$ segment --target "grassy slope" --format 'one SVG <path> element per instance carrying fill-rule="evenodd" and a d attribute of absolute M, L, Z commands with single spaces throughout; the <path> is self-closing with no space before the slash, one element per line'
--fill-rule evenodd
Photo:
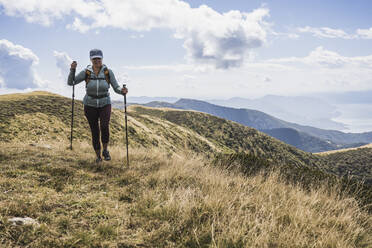
<path fill-rule="evenodd" d="M 349 174 L 359 179 L 363 180 L 367 183 L 372 185 L 372 144 L 368 144 L 358 148 L 353 148 L 343 149 L 325 152 L 319 153 L 317 154 L 322 156 L 325 164 L 334 171 L 337 175 L 345 175 Z"/>
<path fill-rule="evenodd" d="M 200 112 L 169 109 L 165 109 L 151 108 L 139 106 L 131 106 L 134 110 L 142 115 L 151 116 L 156 116 L 176 124 L 192 130 L 201 135 L 213 141 L 220 146 L 227 147 L 236 152 L 246 151 L 269 160 L 281 163 L 289 163 L 298 166 L 309 165 L 319 165 L 320 161 L 318 157 L 302 151 L 273 138 L 252 128 L 247 127 L 238 123 Z"/>
<path fill-rule="evenodd" d="M 7 141 L 20 141 L 24 140 L 37 142 L 49 140 L 54 141 L 62 141 L 69 140 L 70 136 L 71 122 L 71 99 L 45 92 L 31 92 L 33 93 L 2 95 L 0 97 L 0 140 Z M 216 146 L 208 140 L 192 131 L 155 117 L 148 118 L 137 113 L 129 109 L 128 125 L 131 145 L 135 147 L 159 147 L 170 152 L 174 152 L 185 149 L 191 149 L 195 151 L 203 152 L 222 151 L 227 147 Z M 74 140 L 81 141 L 90 141 L 91 134 L 87 121 L 84 114 L 82 101 L 75 101 L 74 134 Z M 124 126 L 124 112 L 117 109 L 112 109 L 110 128 L 110 143 L 124 145 L 124 139 L 125 135 Z"/>
<path fill-rule="evenodd" d="M 313 164 L 318 164 L 318 157 L 312 155 L 285 144 L 252 128 L 246 127 L 237 123 L 199 112 L 190 111 L 155 109 L 138 106 L 131 106 L 128 111 L 129 117 L 129 134 L 132 145 L 146 147 L 160 147 L 172 152 L 180 150 L 190 150 L 202 153 L 225 151 L 247 151 L 274 161 L 298 165 Z M 68 140 L 70 136 L 71 110 L 71 99 L 44 92 L 34 92 L 26 94 L 16 94 L 0 96 L 0 138 L 5 141 L 31 139 L 36 140 Z M 90 131 L 83 112 L 83 106 L 81 101 L 75 101 L 74 138 L 81 141 L 90 141 Z M 113 108 L 110 126 L 110 142 L 114 144 L 124 144 L 124 112 Z"/>
<path fill-rule="evenodd" d="M 0 243 L 2 247 L 26 246 L 31 247 L 372 247 L 372 217 L 360 209 L 354 199 L 340 196 L 335 189 L 320 188 L 316 190 L 305 191 L 300 187 L 287 184 L 281 181 L 276 172 L 264 177 L 260 175 L 244 177 L 240 174 L 217 168 L 202 159 L 186 153 L 181 156 L 172 156 L 159 150 L 131 149 L 131 168 L 123 168 L 122 147 L 111 146 L 113 158 L 112 162 L 105 162 L 101 167 L 94 164 L 90 145 L 86 143 L 74 144 L 79 148 L 69 151 L 67 143 L 48 143 L 52 149 L 40 145 L 32 146 L 22 143 L 0 143 L 0 192 Z M 37 220 L 41 226 L 12 226 L 7 219 L 14 216 L 27 216 Z"/>
<path fill-rule="evenodd" d="M 111 137 L 113 160 L 104 170 L 91 163 L 93 159 L 89 130 L 83 115 L 81 102 L 76 103 L 75 136 L 84 143 L 74 143 L 75 151 L 67 151 L 70 122 L 70 99 L 44 92 L 0 96 L 0 137 L 2 141 L 0 157 L 1 165 L 0 192 L 4 192 L 0 201 L 0 238 L 7 247 L 29 242 L 33 247 L 48 246 L 72 247 L 89 245 L 99 247 L 106 242 L 109 246 L 130 247 L 136 244 L 149 247 L 160 246 L 193 246 L 216 245 L 220 247 L 265 246 L 283 246 L 306 247 L 308 243 L 320 248 L 325 245 L 342 247 L 357 246 L 369 242 L 371 227 L 366 224 L 371 217 L 359 208 L 356 201 L 348 196 L 341 197 L 331 190 L 319 187 L 305 191 L 300 187 L 294 187 L 280 181 L 277 176 L 253 176 L 247 180 L 239 174 L 231 174 L 198 159 L 192 159 L 190 154 L 212 154 L 223 151 L 246 151 L 266 159 L 272 163 L 286 165 L 283 170 L 294 171 L 299 168 L 309 168 L 300 172 L 315 170 L 321 158 L 300 151 L 259 132 L 236 123 L 196 112 L 163 110 L 131 106 L 129 113 L 132 165 L 128 171 L 120 167 L 123 162 L 118 156 L 123 148 L 124 117 L 121 111 L 113 109 L 111 124 Z M 43 223 L 39 229 L 27 227 L 12 227 L 6 219 L 13 216 L 30 216 Z M 50 143 L 54 150 L 49 150 L 40 146 L 31 146 L 27 143 Z M 143 147 L 139 151 L 134 147 Z"/>
<path fill-rule="evenodd" d="M 372 143 L 358 147 L 347 148 L 343 149 L 339 149 L 323 152 L 316 153 L 316 154 L 321 155 L 326 155 L 342 152 L 346 152 L 351 150 L 355 150 L 363 148 L 372 148 Z"/>
<path fill-rule="evenodd" d="M 219 152 L 245 151 L 278 164 L 290 165 L 296 167 L 320 168 L 330 173 L 340 175 L 347 174 L 337 160 L 304 152 L 291 146 L 279 141 L 252 128 L 246 127 L 237 123 L 210 115 L 194 111 L 150 108 L 135 105 L 128 108 L 129 119 L 129 133 L 131 147 L 143 147 L 148 148 L 157 147 L 170 153 L 188 150 L 209 156 Z M 0 95 L 0 140 L 7 141 L 25 141 L 29 142 L 46 141 L 65 141 L 69 139 L 70 135 L 71 109 L 71 99 L 47 92 L 34 92 L 25 94 Z M 113 108 L 110 126 L 110 143 L 124 146 L 124 115 L 123 111 Z M 81 101 L 76 101 L 75 107 L 74 136 L 75 140 L 84 141 L 90 141 L 90 131 L 83 112 L 83 106 Z M 372 171 L 355 169 L 350 165 L 347 172 L 359 178 L 372 178 Z"/>
<path fill-rule="evenodd" d="M 350 174 L 357 178 L 362 179 L 368 183 L 368 184 L 372 184 L 372 148 L 360 148 L 358 149 L 353 149 L 345 151 L 335 153 L 331 153 L 327 155 L 323 155 L 325 163 L 328 163 L 328 167 L 333 169 L 334 173 L 341 174 Z"/>

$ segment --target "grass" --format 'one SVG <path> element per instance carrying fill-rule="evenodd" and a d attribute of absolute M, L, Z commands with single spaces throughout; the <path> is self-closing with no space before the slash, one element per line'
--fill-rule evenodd
<path fill-rule="evenodd" d="M 351 149 L 344 151 L 335 152 L 327 154 L 322 155 L 326 165 L 333 170 L 335 174 L 342 175 L 351 175 L 355 178 L 359 180 L 363 180 L 368 184 L 372 185 L 372 149 L 369 147 L 364 147 L 366 148 Z"/>
<path fill-rule="evenodd" d="M 47 92 L 37 91 L 24 94 L 9 94 L 0 96 L 0 140 L 10 142 L 18 142 L 24 140 L 31 140 L 35 142 L 49 141 L 54 142 L 69 139 L 71 126 L 71 99 Z M 154 146 L 169 152 L 177 152 L 178 150 L 191 149 L 196 152 L 210 152 L 222 150 L 221 146 L 217 146 L 207 139 L 191 130 L 159 118 L 141 115 L 130 109 L 128 111 L 128 130 L 132 147 L 154 147 Z M 81 142 L 85 141 L 89 142 L 91 135 L 87 120 L 84 114 L 83 105 L 81 101 L 76 100 L 74 114 L 74 139 Z M 125 123 L 123 111 L 113 108 L 111 113 L 110 130 L 110 143 L 118 145 L 124 145 Z"/>
<path fill-rule="evenodd" d="M 124 150 L 119 146 L 111 146 L 112 161 L 103 163 L 101 167 L 95 164 L 91 145 L 84 142 L 74 144 L 74 150 L 69 150 L 67 142 L 47 143 L 51 149 L 42 142 L 32 146 L 24 142 L 0 143 L 0 192 L 0 243 L 2 247 L 15 247 L 19 246 L 36 247 L 372 247 L 372 216 L 358 206 L 357 200 L 349 196 L 340 194 L 337 184 L 333 188 L 323 187 L 307 190 L 300 186 L 286 182 L 275 169 L 265 174 L 259 172 L 249 175 L 245 175 L 239 171 L 219 167 L 194 153 L 172 154 L 156 149 L 130 148 L 131 164 L 129 168 L 124 167 Z M 34 218 L 40 223 L 40 227 L 26 226 L 13 226 L 7 220 L 13 216 Z M 265 163 L 256 158 L 256 164 Z"/>
<path fill-rule="evenodd" d="M 310 164 L 318 167 L 321 163 L 321 158 L 310 153 L 304 152 L 292 146 L 286 144 L 252 128 L 244 126 L 235 122 L 200 112 L 180 110 L 152 108 L 133 105 L 132 108 L 135 112 L 141 115 L 156 117 L 178 125 L 185 128 L 189 129 L 206 138 L 218 146 L 222 147 L 222 152 L 249 152 L 254 155 L 276 162 L 286 164 L 301 165 Z"/>
<path fill-rule="evenodd" d="M 348 152 L 346 151 L 356 150 L 364 148 L 372 148 L 372 142 L 371 144 L 367 144 L 362 146 L 356 147 L 348 148 L 333 150 L 323 152 L 315 153 L 317 154 L 325 156 L 326 155 L 342 152 Z"/>
<path fill-rule="evenodd" d="M 76 101 L 74 132 L 74 150 L 69 150 L 70 112 L 70 99 L 46 92 L 34 92 L 25 94 L 0 95 L 0 247 L 279 247 L 372 247 L 372 217 L 368 210 L 372 197 L 370 187 L 347 187 L 334 175 L 340 175 L 340 168 L 344 168 L 339 160 L 346 161 L 351 173 L 353 164 L 368 161 L 368 150 L 360 157 L 358 152 L 326 156 L 316 156 L 287 145 L 253 129 L 209 115 L 197 112 L 147 108 L 136 106 L 129 107 L 129 124 L 131 167 L 125 167 L 124 116 L 122 111 L 113 108 L 110 127 L 110 150 L 113 160 L 99 165 L 95 164 L 91 145 L 89 128 L 85 119 L 81 101 Z M 12 217 L 31 217 L 39 222 L 40 226 L 14 226 L 7 220 Z M 368 165 L 358 169 L 358 173 L 367 174 Z"/>
<path fill-rule="evenodd" d="M 322 156 L 304 152 L 251 128 L 220 118 L 200 112 L 169 109 L 160 109 L 143 107 L 134 105 L 128 108 L 128 128 L 131 147 L 150 149 L 154 147 L 170 154 L 177 153 L 181 151 L 191 151 L 207 157 L 213 157 L 215 153 L 247 152 L 281 166 L 307 166 L 319 168 L 328 173 L 340 176 L 349 175 L 359 179 L 363 179 L 371 185 L 372 172 L 369 165 L 363 165 L 364 161 L 369 161 L 368 156 L 363 155 L 363 159 L 358 159 L 359 155 L 347 158 L 348 164 L 344 164 L 342 159 L 337 159 L 339 155 Z M 24 94 L 0 95 L 0 140 L 10 142 L 21 142 L 25 140 L 36 142 L 62 142 L 68 140 L 70 136 L 71 114 L 71 99 L 43 91 Z M 90 142 L 91 134 L 83 110 L 83 105 L 81 101 L 75 101 L 74 140 L 81 142 Z M 116 145 L 125 147 L 124 115 L 123 111 L 113 108 L 110 124 L 110 143 Z"/>
<path fill-rule="evenodd" d="M 323 170 L 317 167 L 307 165 L 301 166 L 297 166 L 289 164 L 277 165 L 262 158 L 260 158 L 248 153 L 234 153 L 228 154 L 220 153 L 215 156 L 213 163 L 215 166 L 226 169 L 239 172 L 247 176 L 252 176 L 258 173 L 262 173 L 266 175 L 273 171 L 278 172 L 282 180 L 288 183 L 297 185 L 308 191 L 318 189 L 319 187 L 332 188 L 336 186 L 339 188 L 339 193 L 349 197 L 355 197 L 358 202 L 359 206 L 365 209 L 370 213 L 372 213 L 372 189 L 371 184 L 359 179 L 354 176 L 351 177 L 347 175 L 341 176 L 337 176 L 334 174 L 327 173 Z"/>

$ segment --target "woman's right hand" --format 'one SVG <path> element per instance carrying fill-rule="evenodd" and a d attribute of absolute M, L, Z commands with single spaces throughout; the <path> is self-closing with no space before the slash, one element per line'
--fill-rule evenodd
<path fill-rule="evenodd" d="M 128 93 L 128 89 L 125 87 L 123 87 L 121 91 L 121 93 L 125 95 L 126 94 Z"/>
<path fill-rule="evenodd" d="M 74 60 L 71 65 L 71 69 L 76 70 L 77 64 L 76 60 L 75 62 Z"/>

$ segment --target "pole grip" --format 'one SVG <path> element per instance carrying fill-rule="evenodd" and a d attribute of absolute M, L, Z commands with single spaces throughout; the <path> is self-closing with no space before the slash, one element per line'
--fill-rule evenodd
<path fill-rule="evenodd" d="M 126 94 L 124 94 L 124 102 L 125 104 L 126 105 Z M 123 88 L 126 88 L 126 84 L 123 84 Z M 125 108 L 127 107 L 125 106 Z"/>

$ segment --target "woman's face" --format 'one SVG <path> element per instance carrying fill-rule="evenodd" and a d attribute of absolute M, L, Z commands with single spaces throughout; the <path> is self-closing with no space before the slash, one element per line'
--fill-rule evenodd
<path fill-rule="evenodd" d="M 102 65 L 102 59 L 100 58 L 93 58 L 92 60 L 91 58 L 92 65 L 97 68 L 101 67 Z"/>

